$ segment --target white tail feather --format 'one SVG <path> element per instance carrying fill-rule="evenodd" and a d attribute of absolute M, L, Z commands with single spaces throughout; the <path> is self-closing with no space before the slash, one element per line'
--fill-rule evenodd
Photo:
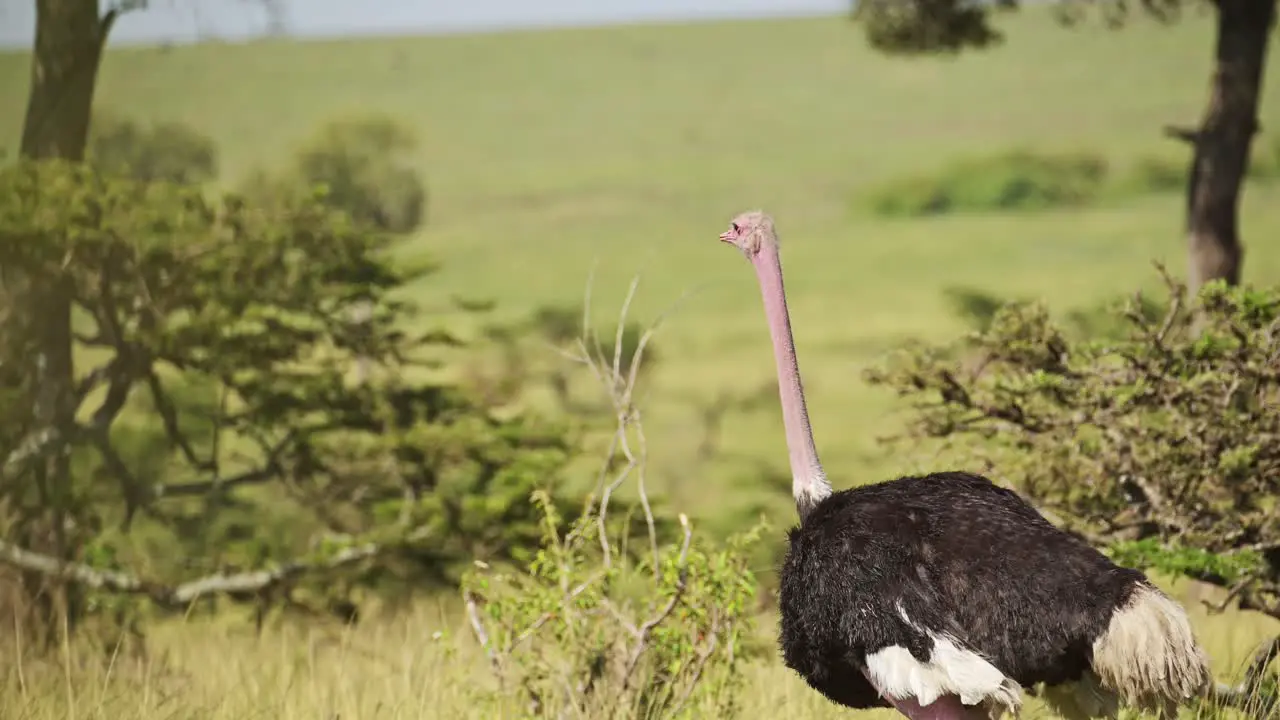
<path fill-rule="evenodd" d="M 1125 704 L 1163 712 L 1200 694 L 1211 679 L 1207 657 L 1196 640 L 1187 614 L 1180 605 L 1155 588 L 1143 583 L 1137 587 L 1129 599 L 1114 612 L 1106 632 L 1093 643 L 1093 667 L 1102 685 L 1116 693 Z"/>

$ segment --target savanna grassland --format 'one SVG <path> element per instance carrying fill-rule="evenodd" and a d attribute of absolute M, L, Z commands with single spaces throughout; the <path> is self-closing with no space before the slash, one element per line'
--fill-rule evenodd
<path fill-rule="evenodd" d="M 893 344 L 911 338 L 943 339 L 967 328 L 948 291 L 970 287 L 1004 298 L 1041 298 L 1062 314 L 1160 284 L 1151 261 L 1184 271 L 1180 193 L 1106 193 L 1085 206 L 1029 212 L 971 211 L 920 218 L 878 217 L 859 199 L 893 179 L 1011 150 L 1097 154 L 1120 176 L 1145 157 L 1183 162 L 1185 150 L 1161 136 L 1163 124 L 1195 122 L 1204 103 L 1212 32 L 1207 18 L 1189 17 L 1169 28 L 1141 20 L 1121 32 L 1062 29 L 1043 11 L 1025 11 L 1004 19 L 1009 41 L 998 50 L 956 58 L 893 61 L 868 50 L 857 27 L 842 19 L 724 23 L 306 43 L 281 41 L 110 50 L 103 65 L 97 103 L 144 117 L 182 121 L 214 137 L 221 152 L 221 182 L 230 186 L 258 166 L 281 162 L 322 120 L 372 110 L 387 113 L 418 129 L 431 197 L 427 226 L 396 250 L 405 262 L 439 259 L 443 270 L 413 290 L 423 306 L 446 308 L 451 297 L 496 301 L 498 314 L 517 317 L 547 304 L 577 302 L 594 272 L 594 308 L 602 320 L 616 311 L 632 275 L 642 275 L 634 313 L 647 320 L 680 301 L 655 340 L 660 356 L 644 402 L 653 480 L 665 503 L 709 525 L 730 528 L 765 512 L 778 528 L 792 521 L 788 497 L 751 477 L 786 463 L 780 418 L 774 406 L 727 416 L 717 457 L 689 471 L 700 440 L 700 408 L 725 391 L 746 394 L 772 380 L 773 367 L 755 282 L 746 263 L 714 238 L 735 212 L 759 206 L 774 214 L 781 231 L 795 333 L 820 452 L 838 488 L 926 467 L 932 458 L 884 454 L 875 438 L 893 428 L 895 399 L 862 383 L 860 371 Z M 455 606 L 446 602 L 347 633 L 287 627 L 254 640 L 250 628 L 173 624 L 157 630 L 149 659 L 123 658 L 107 670 L 83 661 L 69 648 L 62 659 L 14 667 L 0 678 L 5 711 L 15 718 L 375 718 L 466 717 L 471 706 L 466 689 L 483 669 L 465 642 L 453 657 L 449 638 L 461 631 Z M 1246 282 L 1273 284 L 1280 280 L 1280 182 L 1250 182 L 1242 208 Z M 840 717 L 775 662 L 753 667 L 745 707 L 794 718 Z M 1210 616 L 1188 595 L 1219 674 L 1230 675 L 1272 624 L 1238 612 Z M 26 87 L 27 56 L 0 54 L 0 146 L 16 147 Z M 1273 57 L 1263 102 L 1260 155 L 1280 147 L 1266 129 L 1280 121 L 1280 62 Z"/>

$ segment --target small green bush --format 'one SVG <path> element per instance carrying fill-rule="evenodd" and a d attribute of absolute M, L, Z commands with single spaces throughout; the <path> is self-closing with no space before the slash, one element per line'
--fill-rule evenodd
<path fill-rule="evenodd" d="M 635 393 L 647 342 L 637 341 L 624 366 L 617 334 L 612 345 L 601 342 L 594 329 L 582 328 L 577 361 L 587 366 L 614 412 L 615 431 L 594 491 L 566 530 L 559 510 L 543 490 L 532 494 L 544 517 L 542 540 L 533 559 L 517 568 L 495 568 L 481 562 L 461 583 L 473 635 L 487 655 L 500 692 L 478 700 L 506 706 L 515 701 L 527 716 L 613 718 L 734 717 L 743 662 L 752 656 L 758 585 L 751 569 L 752 549 L 764 528 L 763 522 L 721 544 L 694 537 L 688 517 L 679 515 L 682 538 L 661 533 L 644 485 L 648 453 Z M 610 528 L 611 497 L 628 479 L 633 482 L 649 537 L 628 535 L 629 527 Z M 571 325 L 563 312 L 546 314 L 551 332 L 567 338 Z M 617 323 L 628 328 L 629 294 Z M 643 334 L 646 339 L 657 327 L 651 325 Z"/>
<path fill-rule="evenodd" d="M 413 161 L 418 145 L 412 129 L 381 114 L 332 121 L 319 129 L 301 148 L 285 172 L 277 174 L 255 169 L 242 186 L 242 193 L 260 202 L 270 204 L 319 189 L 323 191 L 321 202 L 331 209 L 342 211 L 360 226 L 394 234 L 411 233 L 426 221 L 427 189 Z"/>
<path fill-rule="evenodd" d="M 1138 159 L 1131 167 L 1125 179 L 1121 181 L 1123 188 L 1133 194 L 1175 192 L 1185 190 L 1189 168 L 1189 161 L 1185 159 L 1179 161 L 1157 156 L 1146 156 Z"/>
<path fill-rule="evenodd" d="M 217 147 L 212 139 L 186 124 L 175 122 L 158 122 L 147 124 L 107 112 L 95 112 L 91 123 L 87 160 L 102 174 L 147 182 L 170 182 L 180 184 L 198 184 L 214 179 L 217 174 Z"/>
<path fill-rule="evenodd" d="M 722 545 L 692 541 L 692 530 L 683 515 L 684 541 L 660 547 L 654 559 L 628 564 L 618 543 L 600 543 L 597 511 L 585 513 L 562 535 L 561 522 L 548 496 L 538 491 L 533 499 L 545 512 L 545 535 L 534 560 L 515 572 L 496 571 L 482 564 L 464 580 L 463 591 L 473 629 L 489 658 L 500 688 L 516 696 L 532 717 L 571 715 L 602 718 L 703 716 L 732 717 L 737 710 L 735 699 L 754 626 L 756 582 L 749 566 L 749 548 L 760 538 L 762 524 Z"/>
<path fill-rule="evenodd" d="M 1190 168 L 1190 154 L 1177 159 L 1160 156 L 1144 156 L 1135 161 L 1126 175 L 1118 184 L 1117 194 L 1129 195 L 1170 192 L 1181 192 L 1185 190 Z M 1280 140 L 1269 146 L 1261 142 L 1254 145 L 1246 180 L 1255 182 L 1272 180 L 1280 176 Z"/>
<path fill-rule="evenodd" d="M 1105 159 L 1089 153 L 1063 153 L 1043 154 L 1024 151 L 1011 151 L 986 157 L 965 159 L 944 167 L 935 174 L 902 177 L 878 186 L 859 199 L 858 204 L 878 215 L 888 217 L 920 217 L 967 211 L 998 211 L 1039 210 L 1090 205 L 1106 197 L 1129 197 L 1142 194 L 1182 192 L 1186 185 L 1189 169 L 1189 157 L 1173 159 L 1162 156 L 1141 156 L 1120 177 L 1112 177 Z M 1268 144 L 1256 143 L 1247 177 L 1250 181 L 1268 181 L 1280 177 L 1280 139 Z"/>
<path fill-rule="evenodd" d="M 933 177 L 917 176 L 892 181 L 870 193 L 866 202 L 872 211 L 883 216 L 924 216 L 959 211 L 1026 210 L 1083 205 L 1094 199 L 1107 181 L 1107 164 L 1101 157 L 1082 153 L 1039 154 L 1025 151 L 1013 151 L 990 157 L 962 160 L 949 166 Z"/>

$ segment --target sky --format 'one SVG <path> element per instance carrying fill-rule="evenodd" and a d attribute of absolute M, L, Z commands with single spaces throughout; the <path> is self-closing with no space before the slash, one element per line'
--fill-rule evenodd
<path fill-rule="evenodd" d="M 848 9 L 848 0 L 284 0 L 288 33 L 301 37 L 326 37 L 389 34 L 429 34 L 539 27 L 612 24 L 629 22 L 837 14 Z M 148 9 L 124 15 L 117 23 L 110 38 L 111 45 L 134 44 L 184 43 L 204 39 L 237 40 L 263 36 L 268 26 L 266 12 L 252 0 L 150 0 Z M 0 47 L 31 47 L 35 20 L 34 0 L 0 0 Z"/>

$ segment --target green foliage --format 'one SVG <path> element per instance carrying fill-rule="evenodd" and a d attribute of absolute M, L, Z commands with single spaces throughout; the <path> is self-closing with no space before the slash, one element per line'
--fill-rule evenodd
<path fill-rule="evenodd" d="M 653 559 L 631 564 L 621 552 L 622 543 L 601 543 L 597 521 L 601 508 L 583 513 L 565 534 L 560 531 L 560 519 L 545 493 L 533 495 L 544 516 L 544 532 L 539 550 L 525 568 L 517 572 L 492 572 L 483 565 L 465 579 L 463 590 L 476 628 L 501 685 L 523 699 L 528 716 L 559 716 L 566 712 L 593 717 L 637 717 L 734 716 L 743 660 L 749 659 L 756 583 L 747 561 L 749 547 L 758 540 L 763 526 L 733 537 L 720 546 L 694 540 L 686 518 L 680 517 L 686 533 L 682 542 L 663 545 Z"/>
<path fill-rule="evenodd" d="M 892 54 L 955 53 L 967 48 L 984 48 L 1001 43 L 1004 36 L 989 25 L 986 3 L 979 3 L 972 0 L 863 0 L 855 4 L 854 18 L 863 22 L 868 41 L 875 49 Z M 999 8 L 1013 6 L 1012 0 L 1000 0 L 993 5 Z"/>
<path fill-rule="evenodd" d="M 1157 537 L 1148 537 L 1141 540 L 1125 540 L 1114 543 L 1108 549 L 1113 560 L 1119 564 L 1131 567 L 1151 568 L 1169 574 L 1202 578 L 1206 577 L 1221 578 L 1224 582 L 1232 584 L 1265 571 L 1265 564 L 1261 553 L 1249 548 L 1230 554 L 1214 554 L 1203 549 L 1182 546 L 1175 542 L 1163 543 Z"/>
<path fill-rule="evenodd" d="M 350 217 L 296 193 L 269 207 L 256 207 L 233 195 L 209 201 L 195 187 L 138 181 L 97 172 L 87 164 L 21 162 L 0 171 L 0 265 L 6 270 L 0 327 L 5 352 L 0 361 L 0 457 L 28 459 L 6 463 L 0 482 L 0 508 L 8 512 L 5 540 L 22 542 L 22 525 L 48 511 L 52 502 L 30 459 L 39 458 L 45 433 L 33 424 L 30 379 L 36 376 L 34 341 L 48 320 L 18 302 L 34 282 L 64 288 L 76 305 L 76 358 L 87 365 L 78 375 L 76 416 L 85 419 L 70 432 L 74 483 L 57 505 L 77 531 L 62 538 L 71 556 L 95 571 L 145 568 L 148 584 L 164 587 L 196 575 L 286 567 L 299 557 L 324 564 L 338 551 L 373 543 L 390 551 L 345 566 L 322 582 L 247 580 L 248 590 L 227 591 L 238 600 L 304 602 L 308 597 L 336 601 L 360 586 L 455 581 L 454 568 L 473 558 L 510 559 L 539 536 L 538 515 L 522 500 L 537 488 L 554 489 L 562 469 L 576 451 L 576 439 L 569 429 L 524 412 L 497 412 L 466 385 L 437 379 L 441 363 L 472 351 L 447 332 L 409 333 L 416 320 L 414 308 L 394 296 L 406 281 L 423 277 L 392 267 L 384 256 L 389 238 L 352 224 Z M 358 359 L 371 367 L 363 380 L 352 377 Z M 106 610 L 111 604 L 103 596 L 90 604 Z"/>
<path fill-rule="evenodd" d="M 211 138 L 182 123 L 160 122 L 145 125 L 136 120 L 97 110 L 92 120 L 87 155 L 88 161 L 103 174 L 130 178 L 146 182 L 161 181 L 185 184 L 198 184 L 214 179 L 217 174 L 217 147 Z"/>
<path fill-rule="evenodd" d="M 1022 3 L 1017 0 L 995 0 L 991 3 L 972 0 L 863 0 L 855 5 L 854 18 L 862 21 L 869 44 L 881 52 L 899 55 L 952 54 L 969 49 L 984 49 L 1000 44 L 1005 36 L 992 25 L 993 13 L 1018 8 Z M 1079 24 L 1090 10 L 1100 12 L 1104 25 L 1114 29 L 1122 26 L 1129 20 L 1131 7 L 1136 5 L 1144 12 L 1161 21 L 1177 19 L 1185 0 L 1116 0 L 1100 4 L 1067 0 L 1055 4 L 1053 13 L 1061 23 L 1068 26 Z"/>
<path fill-rule="evenodd" d="M 987 328 L 953 344 L 904 349 L 867 375 L 871 383 L 890 387 L 911 402 L 909 433 L 892 441 L 938 442 L 971 461 L 992 464 L 1037 504 L 1127 560 L 1235 588 L 1239 599 L 1253 607 L 1273 607 L 1280 592 L 1280 557 L 1272 550 L 1280 541 L 1280 527 L 1274 522 L 1280 497 L 1280 375 L 1276 371 L 1280 348 L 1280 292 L 1210 284 L 1199 294 L 1195 312 L 1187 311 L 1182 289 L 1173 285 L 1168 303 L 1134 302 L 1115 315 L 1128 332 L 1109 340 L 1074 339 L 1037 303 L 1013 303 L 997 312 Z"/>
<path fill-rule="evenodd" d="M 989 157 L 963 160 L 946 167 L 938 175 L 910 177 L 892 181 L 871 192 L 864 202 L 874 213 L 885 216 L 916 217 L 960 211 L 1030 210 L 1084 205 L 1093 200 L 1105 184 L 1107 173 L 1106 162 L 1099 157 L 1081 153 L 1040 154 L 1018 150 Z"/>
<path fill-rule="evenodd" d="M 1128 174 L 1117 183 L 1116 194 L 1130 194 L 1176 192 L 1185 192 L 1190 169 L 1188 160 L 1175 160 L 1159 156 L 1147 156 L 1139 159 L 1130 167 Z M 1255 143 L 1246 179 L 1256 182 L 1268 182 L 1280 177 L 1280 141 L 1269 147 L 1262 143 Z"/>
<path fill-rule="evenodd" d="M 268 201 L 294 193 L 299 188 L 324 188 L 322 201 L 327 207 L 347 213 L 358 226 L 401 235 L 414 231 L 425 221 L 427 201 L 425 185 L 416 168 L 417 141 L 410 129 L 380 114 L 333 121 L 323 126 L 306 142 L 279 178 L 258 170 L 245 184 L 245 194 Z"/>
<path fill-rule="evenodd" d="M 1101 156 L 1087 153 L 1043 154 L 1017 150 L 982 158 L 972 158 L 949 164 L 935 174 L 911 176 L 889 181 L 869 191 L 859 202 L 875 214 L 887 217 L 918 217 L 966 211 L 996 211 L 1039 210 L 1093 205 L 1103 200 L 1152 193 L 1185 192 L 1189 169 L 1186 160 L 1179 161 L 1157 156 L 1141 157 L 1118 177 L 1113 177 Z M 1257 145 L 1247 177 L 1259 183 L 1280 177 L 1280 147 L 1278 143 L 1272 160 L 1269 149 Z"/>

